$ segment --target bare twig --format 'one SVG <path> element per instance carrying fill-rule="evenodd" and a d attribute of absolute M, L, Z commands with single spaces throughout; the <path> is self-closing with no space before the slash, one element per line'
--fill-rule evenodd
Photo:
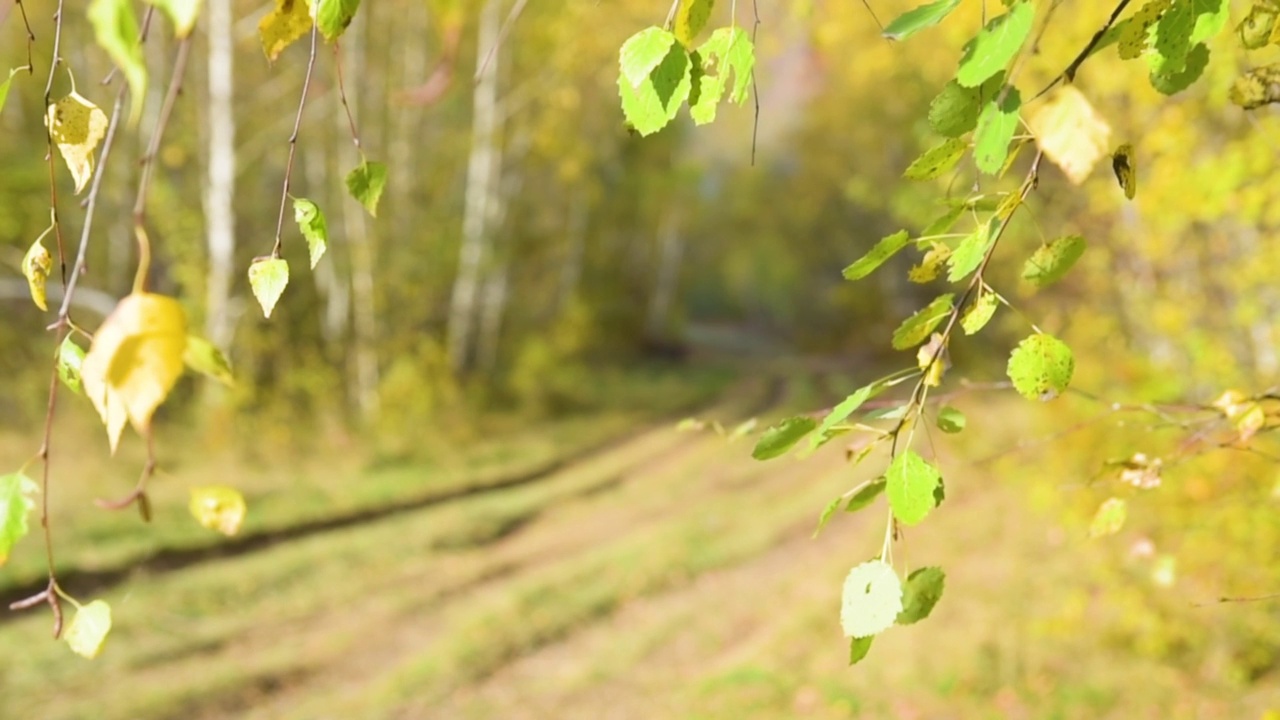
<path fill-rule="evenodd" d="M 500 29 L 498 37 L 493 47 L 489 49 L 473 76 L 473 80 L 478 82 L 491 61 L 495 53 L 504 43 L 511 28 L 522 12 L 527 4 L 527 0 L 517 0 L 513 6 Z M 667 23 L 671 23 L 670 14 Z M 675 5 L 673 5 L 672 14 L 674 13 Z"/>
<path fill-rule="evenodd" d="M 354 146 L 363 156 L 363 151 L 352 112 L 348 100 L 346 92 L 341 60 L 339 44 L 335 41 L 333 50 L 340 101 L 345 112 Z"/>
<path fill-rule="evenodd" d="M 138 40 L 139 45 L 145 43 L 149 33 L 150 26 L 152 21 L 156 6 L 151 4 L 148 4 L 141 23 Z M 99 84 L 105 85 L 110 84 L 119 71 L 119 66 L 113 66 L 111 70 Z"/>
<path fill-rule="evenodd" d="M 147 459 L 138 481 L 133 489 L 125 496 L 116 500 L 95 499 L 95 503 L 98 507 L 109 510 L 118 510 L 123 509 L 137 502 L 142 518 L 145 522 L 150 522 L 151 517 L 149 500 L 146 494 L 146 488 L 149 481 L 154 475 L 157 464 L 154 439 L 154 434 L 149 428 L 146 433 Z"/>
<path fill-rule="evenodd" d="M 22 17 L 26 34 L 26 45 L 27 67 L 29 75 L 34 73 L 33 54 L 33 47 L 36 37 L 31 28 L 22 0 L 14 0 Z"/>
<path fill-rule="evenodd" d="M 757 75 L 754 65 L 751 74 L 752 92 L 754 103 L 754 115 L 752 133 L 751 156 L 751 165 L 755 166 L 760 113 L 760 101 L 757 84 Z M 761 23 L 758 8 L 758 0 L 752 0 L 754 19 L 752 34 L 752 42 L 753 48 L 758 48 L 757 37 L 759 28 Z"/>
<path fill-rule="evenodd" d="M 1080 67 L 1087 59 L 1106 33 L 1112 28 L 1131 0 L 1120 0 L 1103 27 L 1094 34 L 1089 42 L 1084 48 L 1068 65 L 1063 71 L 1027 102 L 1037 99 L 1062 82 L 1071 83 Z M 1056 8 L 1056 4 L 1050 8 Z"/>
<path fill-rule="evenodd" d="M 60 223 L 57 210 L 58 206 L 53 133 L 54 129 L 47 115 L 48 109 L 52 104 L 52 87 L 56 70 L 61 61 L 59 56 L 63 13 L 63 0 L 58 0 L 55 16 L 55 33 L 49 71 L 44 92 L 44 104 L 46 116 L 47 162 L 49 174 L 50 202 L 52 220 L 59 256 L 60 276 L 65 286 L 67 279 L 67 269 Z"/>
<path fill-rule="evenodd" d="M 311 47 L 299 104 L 292 133 L 289 139 L 289 151 L 286 165 L 274 244 L 272 250 L 272 257 L 279 258 L 282 247 L 282 235 L 285 212 L 289 196 L 290 184 L 290 178 L 295 158 L 297 141 L 316 57 L 318 28 L 313 24 L 311 34 Z"/>

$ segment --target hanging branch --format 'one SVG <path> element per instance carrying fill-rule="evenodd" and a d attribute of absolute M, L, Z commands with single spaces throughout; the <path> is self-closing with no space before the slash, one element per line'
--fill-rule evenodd
<path fill-rule="evenodd" d="M 33 47 L 36 37 L 31 28 L 22 0 L 15 0 L 23 20 L 26 36 L 26 46 L 27 68 L 29 74 L 34 74 L 33 53 Z"/>
<path fill-rule="evenodd" d="M 527 0 L 518 0 L 513 6 L 500 29 L 498 37 L 495 43 L 488 51 L 474 74 L 473 79 L 478 82 L 487 68 L 497 50 L 503 45 L 512 26 L 521 14 L 527 4 Z M 671 11 L 673 15 L 677 4 L 673 4 Z M 666 23 L 671 24 L 670 14 Z"/>
<path fill-rule="evenodd" d="M 49 71 L 44 92 L 44 100 L 47 148 L 47 161 L 49 176 L 51 219 L 58 251 L 61 280 L 65 286 L 67 282 L 67 271 L 63 240 L 57 211 L 58 203 L 56 180 L 56 166 L 53 134 L 54 130 L 48 119 L 48 109 L 52 104 L 52 87 L 56 70 L 61 61 L 60 56 L 60 46 L 63 11 L 63 0 L 59 0 L 54 16 L 55 24 L 54 39 Z M 23 15 L 25 21 L 25 9 Z"/>
<path fill-rule="evenodd" d="M 349 105 L 344 82 L 339 43 L 335 40 L 333 48 L 338 90 L 341 103 L 346 115 L 353 143 L 357 150 L 363 158 L 363 149 L 358 134 L 354 118 Z"/>
<path fill-rule="evenodd" d="M 311 47 L 299 104 L 292 133 L 288 141 L 289 151 L 286 165 L 274 244 L 270 255 L 274 258 L 279 258 L 282 247 L 282 234 L 286 208 L 289 196 L 291 172 L 293 168 L 301 122 L 311 80 L 316 57 L 318 31 L 317 27 L 313 22 L 311 32 Z"/>

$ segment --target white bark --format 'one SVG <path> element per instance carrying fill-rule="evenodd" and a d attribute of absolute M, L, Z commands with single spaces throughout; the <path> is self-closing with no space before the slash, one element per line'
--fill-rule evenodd
<path fill-rule="evenodd" d="M 499 52 L 496 43 L 500 27 L 500 0 L 486 0 L 481 14 L 477 45 L 477 67 L 484 62 L 487 54 L 493 53 L 478 80 L 473 98 L 472 135 L 467 177 L 462 242 L 460 249 L 458 271 L 453 286 L 449 311 L 447 337 L 451 364 L 455 372 L 465 371 L 470 365 L 478 293 L 487 241 L 487 222 L 496 190 L 495 170 L 501 164 L 497 140 L 497 103 Z"/>
<path fill-rule="evenodd" d="M 204 210 L 209 261 L 207 288 L 205 333 L 209 341 L 225 351 L 231 343 L 233 331 L 230 302 L 235 256 L 235 228 L 234 205 L 235 177 L 235 128 L 233 110 L 233 73 L 232 0 L 208 0 L 208 125 L 208 174 L 204 200 Z"/>

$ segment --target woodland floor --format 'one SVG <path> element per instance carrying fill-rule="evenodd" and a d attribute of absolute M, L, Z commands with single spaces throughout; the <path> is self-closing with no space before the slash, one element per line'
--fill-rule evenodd
<path fill-rule="evenodd" d="M 0 718 L 131 720 L 170 718 L 854 718 L 1256 718 L 1280 701 L 1275 684 L 1228 689 L 1080 634 L 1055 630 L 1064 594 L 1107 549 L 1032 511 L 1020 485 L 985 476 L 950 453 L 946 504 L 897 551 L 898 562 L 944 566 L 947 592 L 929 620 L 879 637 L 864 663 L 849 669 L 838 620 L 840 584 L 850 567 L 878 553 L 884 528 L 884 505 L 836 518 L 816 540 L 811 537 L 819 509 L 877 465 L 849 470 L 836 443 L 805 459 L 751 460 L 748 441 L 729 442 L 713 433 L 676 432 L 672 422 L 635 426 L 589 452 L 579 447 L 558 464 L 539 457 L 516 484 L 484 479 L 484 490 L 409 504 L 404 490 L 397 511 L 377 513 L 291 535 L 276 527 L 277 538 L 235 552 L 195 554 L 185 561 L 97 579 L 93 593 L 112 602 L 116 626 L 102 655 L 90 664 L 48 639 L 48 615 L 33 611 L 0 623 Z M 803 392 L 761 381 L 738 387 L 704 417 L 741 418 Z M 145 552 L 110 550 L 101 567 L 146 557 Z"/>

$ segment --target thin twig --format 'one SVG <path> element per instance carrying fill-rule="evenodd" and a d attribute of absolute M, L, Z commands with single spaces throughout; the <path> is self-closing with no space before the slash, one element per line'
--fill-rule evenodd
<path fill-rule="evenodd" d="M 272 258 L 279 258 L 282 247 L 282 233 L 286 207 L 289 196 L 291 171 L 293 167 L 300 127 L 316 57 L 317 41 L 317 27 L 313 24 L 311 35 L 311 48 L 297 113 L 293 130 L 289 140 L 289 152 L 284 177 L 274 245 L 272 251 Z"/>
<path fill-rule="evenodd" d="M 147 448 L 147 460 L 135 487 L 125 497 L 115 500 L 96 499 L 95 503 L 98 507 L 109 510 L 117 510 L 124 509 L 137 501 L 142 518 L 146 522 L 150 522 L 150 505 L 146 492 L 146 488 L 149 481 L 154 475 L 157 465 L 153 430 L 149 429 L 145 432 Z"/>
<path fill-rule="evenodd" d="M 757 74 L 753 64 L 751 76 L 752 92 L 754 103 L 754 113 L 751 150 L 751 166 L 755 166 L 760 113 L 760 101 L 757 84 Z M 752 0 L 754 19 L 752 34 L 752 40 L 753 50 L 758 48 L 757 38 L 759 27 L 761 23 L 758 8 L 758 0 Z"/>
<path fill-rule="evenodd" d="M 513 6 L 500 29 L 498 37 L 493 45 L 488 51 L 474 74 L 473 79 L 478 82 L 496 52 L 504 43 L 510 29 L 527 4 L 527 0 L 518 0 Z M 669 15 L 668 24 L 672 22 Z M 672 15 L 675 7 L 673 4 Z"/>
<path fill-rule="evenodd" d="M 363 151 L 352 112 L 348 102 L 345 86 L 340 53 L 339 43 L 335 41 L 333 50 L 340 101 L 346 114 L 353 144 L 363 157 Z"/>
<path fill-rule="evenodd" d="M 1120 0 L 1104 26 L 1095 33 L 1087 45 L 1071 62 L 1063 71 L 1027 102 L 1037 99 L 1062 82 L 1073 82 L 1074 78 L 1080 67 L 1087 59 L 1106 33 L 1114 26 L 1120 15 L 1126 8 L 1131 0 Z"/>
<path fill-rule="evenodd" d="M 33 47 L 36 37 L 31 28 L 22 0 L 14 0 L 22 17 L 26 34 L 26 45 L 27 67 L 29 75 L 34 74 L 33 51 Z"/>
<path fill-rule="evenodd" d="M 148 4 L 140 28 L 138 40 L 138 45 L 142 45 L 146 41 L 155 10 L 156 5 Z M 114 66 L 99 84 L 106 85 L 111 82 L 119 71 L 119 66 Z"/>
<path fill-rule="evenodd" d="M 60 276 L 65 287 L 67 280 L 67 269 L 62 234 L 57 210 L 58 206 L 54 149 L 53 124 L 48 117 L 48 109 L 52 104 L 52 87 L 56 70 L 60 62 L 60 46 L 63 11 L 63 0 L 58 0 L 58 5 L 54 16 L 55 22 L 54 40 L 49 71 L 44 92 L 44 99 L 47 146 L 47 162 L 49 173 L 50 203 L 52 220 L 59 256 Z"/>

